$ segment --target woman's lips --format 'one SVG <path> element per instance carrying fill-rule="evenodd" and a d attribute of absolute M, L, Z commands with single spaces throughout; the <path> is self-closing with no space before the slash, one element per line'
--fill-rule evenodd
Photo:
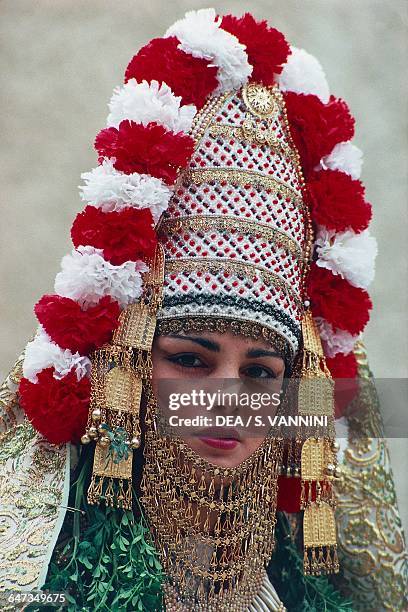
<path fill-rule="evenodd" d="M 210 447 L 225 450 L 233 450 L 237 446 L 240 441 L 241 437 L 239 433 L 236 429 L 228 428 L 222 428 L 218 427 L 218 428 L 202 430 L 198 435 L 199 439 Z"/>
<path fill-rule="evenodd" d="M 212 438 L 204 437 L 200 436 L 199 439 L 210 447 L 225 450 L 231 450 L 235 448 L 238 444 L 238 440 L 234 439 L 220 438 Z"/>

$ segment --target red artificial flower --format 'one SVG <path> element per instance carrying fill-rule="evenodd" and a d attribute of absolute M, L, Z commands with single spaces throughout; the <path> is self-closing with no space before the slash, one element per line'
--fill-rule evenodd
<path fill-rule="evenodd" d="M 58 380 L 53 377 L 54 368 L 46 368 L 37 375 L 38 383 L 32 383 L 26 378 L 21 379 L 19 389 L 20 403 L 32 425 L 39 432 L 51 443 L 58 444 L 69 442 L 77 443 L 84 432 L 86 427 L 90 394 L 90 382 L 87 376 L 78 381 L 75 372 L 71 370 L 63 379 Z"/>
<path fill-rule="evenodd" d="M 95 149 L 99 152 L 100 162 L 106 157 L 114 158 L 114 168 L 128 174 L 136 172 L 148 174 L 162 179 L 168 184 L 173 184 L 177 177 L 178 169 L 186 166 L 194 150 L 194 139 L 182 133 L 173 133 L 155 122 L 150 122 L 147 126 L 127 120 L 120 122 L 119 128 L 112 127 L 101 130 L 95 140 Z"/>
<path fill-rule="evenodd" d="M 347 331 L 355 336 L 363 330 L 369 319 L 369 310 L 373 307 L 368 293 L 364 290 L 353 286 L 339 275 L 333 275 L 331 271 L 318 267 L 314 262 L 311 266 L 308 282 L 308 292 L 314 317 L 323 317 L 335 328 Z"/>
<path fill-rule="evenodd" d="M 341 378 L 346 379 L 352 379 L 356 378 L 358 371 L 358 366 L 356 358 L 353 352 L 352 352 L 347 355 L 340 353 L 332 358 L 326 358 L 326 363 L 331 373 L 333 379 Z"/>
<path fill-rule="evenodd" d="M 107 342 L 111 339 L 113 331 L 118 327 L 120 310 L 119 304 L 108 296 L 102 297 L 96 305 L 90 307 L 86 310 L 82 310 L 79 304 L 70 298 L 53 295 L 44 295 L 35 306 L 34 310 L 38 320 L 52 340 L 63 349 L 68 349 L 73 353 L 77 352 L 83 355 L 87 355 Z"/>
<path fill-rule="evenodd" d="M 303 171 L 306 177 L 319 164 L 322 157 L 331 153 L 334 146 L 339 143 L 350 140 L 354 134 L 354 119 L 350 114 L 348 107 L 344 101 L 331 96 L 328 103 L 324 104 L 316 95 L 297 94 L 289 91 L 284 94 L 291 134 L 301 158 Z"/>
<path fill-rule="evenodd" d="M 364 200 L 365 190 L 360 180 L 354 180 L 348 175 L 340 171 L 327 170 L 312 173 L 307 183 L 310 202 L 312 219 L 318 224 L 335 231 L 340 232 L 351 229 L 355 232 L 360 232 L 367 228 L 372 216 L 371 205 Z"/>
<path fill-rule="evenodd" d="M 326 363 L 330 371 L 335 384 L 334 392 L 335 406 L 335 419 L 341 418 L 348 412 L 347 409 L 359 390 L 357 375 L 358 373 L 358 366 L 354 352 L 347 355 L 341 353 L 332 358 L 326 358 Z"/>
<path fill-rule="evenodd" d="M 118 266 L 127 261 L 135 261 L 153 256 L 157 242 L 157 236 L 153 226 L 154 223 L 150 209 L 137 209 L 129 207 L 120 211 L 106 212 L 92 206 L 87 206 L 75 219 L 71 231 L 71 235 L 74 246 L 85 245 L 90 245 L 103 250 L 105 259 Z"/>
<path fill-rule="evenodd" d="M 175 37 L 153 39 L 134 56 L 127 67 L 125 75 L 125 82 L 134 77 L 140 83 L 142 80 L 164 82 L 170 87 L 174 94 L 181 97 L 184 104 L 193 104 L 199 109 L 203 106 L 210 95 L 218 86 L 217 75 L 217 68 L 211 65 L 209 60 L 194 57 L 178 48 L 179 40 Z"/>
<path fill-rule="evenodd" d="M 229 15 L 223 17 L 221 25 L 222 29 L 237 37 L 240 42 L 246 46 L 249 64 L 253 66 L 253 71 L 251 76 L 251 80 L 269 86 L 274 84 L 275 80 L 275 75 L 281 73 L 284 64 L 287 60 L 290 50 L 289 46 L 283 34 L 274 28 L 270 28 L 265 20 L 257 22 L 251 14 L 247 13 L 240 18 Z"/>

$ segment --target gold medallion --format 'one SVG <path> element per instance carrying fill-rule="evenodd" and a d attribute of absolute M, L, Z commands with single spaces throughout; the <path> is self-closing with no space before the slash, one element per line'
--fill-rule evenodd
<path fill-rule="evenodd" d="M 272 88 L 255 83 L 250 83 L 242 89 L 242 95 L 245 103 L 249 111 L 254 115 L 261 118 L 267 118 L 274 114 L 278 110 Z"/>

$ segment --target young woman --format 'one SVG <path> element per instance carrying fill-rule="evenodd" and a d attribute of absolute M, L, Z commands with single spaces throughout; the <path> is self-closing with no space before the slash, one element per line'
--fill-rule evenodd
<path fill-rule="evenodd" d="M 71 232 L 74 250 L 63 259 L 53 295 L 43 296 L 34 308 L 41 327 L 3 386 L 1 447 L 1 580 L 9 603 L 18 593 L 41 588 L 65 595 L 71 610 L 300 610 L 404 609 L 406 554 L 373 387 L 360 338 L 372 305 L 366 290 L 374 272 L 375 243 L 367 229 L 372 214 L 359 178 L 362 153 L 351 143 L 355 124 L 345 103 L 331 95 L 318 60 L 288 44 L 281 33 L 248 15 L 220 17 L 208 9 L 193 11 L 139 51 L 127 66 L 124 85 L 113 91 L 107 125 L 95 139 L 99 165 L 83 177 L 82 195 L 87 207 L 76 217 Z M 212 423 L 171 435 L 161 428 L 163 382 L 185 389 L 235 381 L 249 388 L 267 388 L 283 400 L 266 414 L 317 416 L 318 429 L 303 425 L 291 437 L 273 428 L 250 434 L 240 426 L 215 428 Z M 349 435 L 338 462 L 334 415 Z M 332 377 L 349 381 L 337 394 L 334 412 Z M 227 414 L 227 407 L 218 401 L 212 414 Z"/>

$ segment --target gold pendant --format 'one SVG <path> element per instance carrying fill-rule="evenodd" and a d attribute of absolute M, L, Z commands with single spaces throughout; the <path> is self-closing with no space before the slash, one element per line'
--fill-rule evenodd
<path fill-rule="evenodd" d="M 105 382 L 106 408 L 117 411 L 123 410 L 138 414 L 142 395 L 142 380 L 136 377 L 132 371 L 123 367 L 114 367 L 106 374 Z"/>
<path fill-rule="evenodd" d="M 148 305 L 143 302 L 128 306 L 120 315 L 120 323 L 119 327 L 114 333 L 113 340 L 113 344 L 121 346 L 135 348 L 146 351 L 150 351 L 152 346 L 156 325 L 156 315 L 152 313 Z"/>
<path fill-rule="evenodd" d="M 91 403 L 86 434 L 82 438 L 82 443 L 88 443 L 92 440 L 96 441 L 92 480 L 88 492 L 88 500 L 90 504 L 104 503 L 108 505 L 131 509 L 132 505 L 132 465 L 133 449 L 139 448 L 141 441 L 140 420 L 139 415 L 143 389 L 143 380 L 150 379 L 152 370 L 151 351 L 156 325 L 156 310 L 160 306 L 164 275 L 164 254 L 162 246 L 158 245 L 148 273 L 144 276 L 144 294 L 140 302 L 129 306 L 122 311 L 119 320 L 119 326 L 113 335 L 112 343 L 95 352 L 92 359 L 91 387 Z"/>

